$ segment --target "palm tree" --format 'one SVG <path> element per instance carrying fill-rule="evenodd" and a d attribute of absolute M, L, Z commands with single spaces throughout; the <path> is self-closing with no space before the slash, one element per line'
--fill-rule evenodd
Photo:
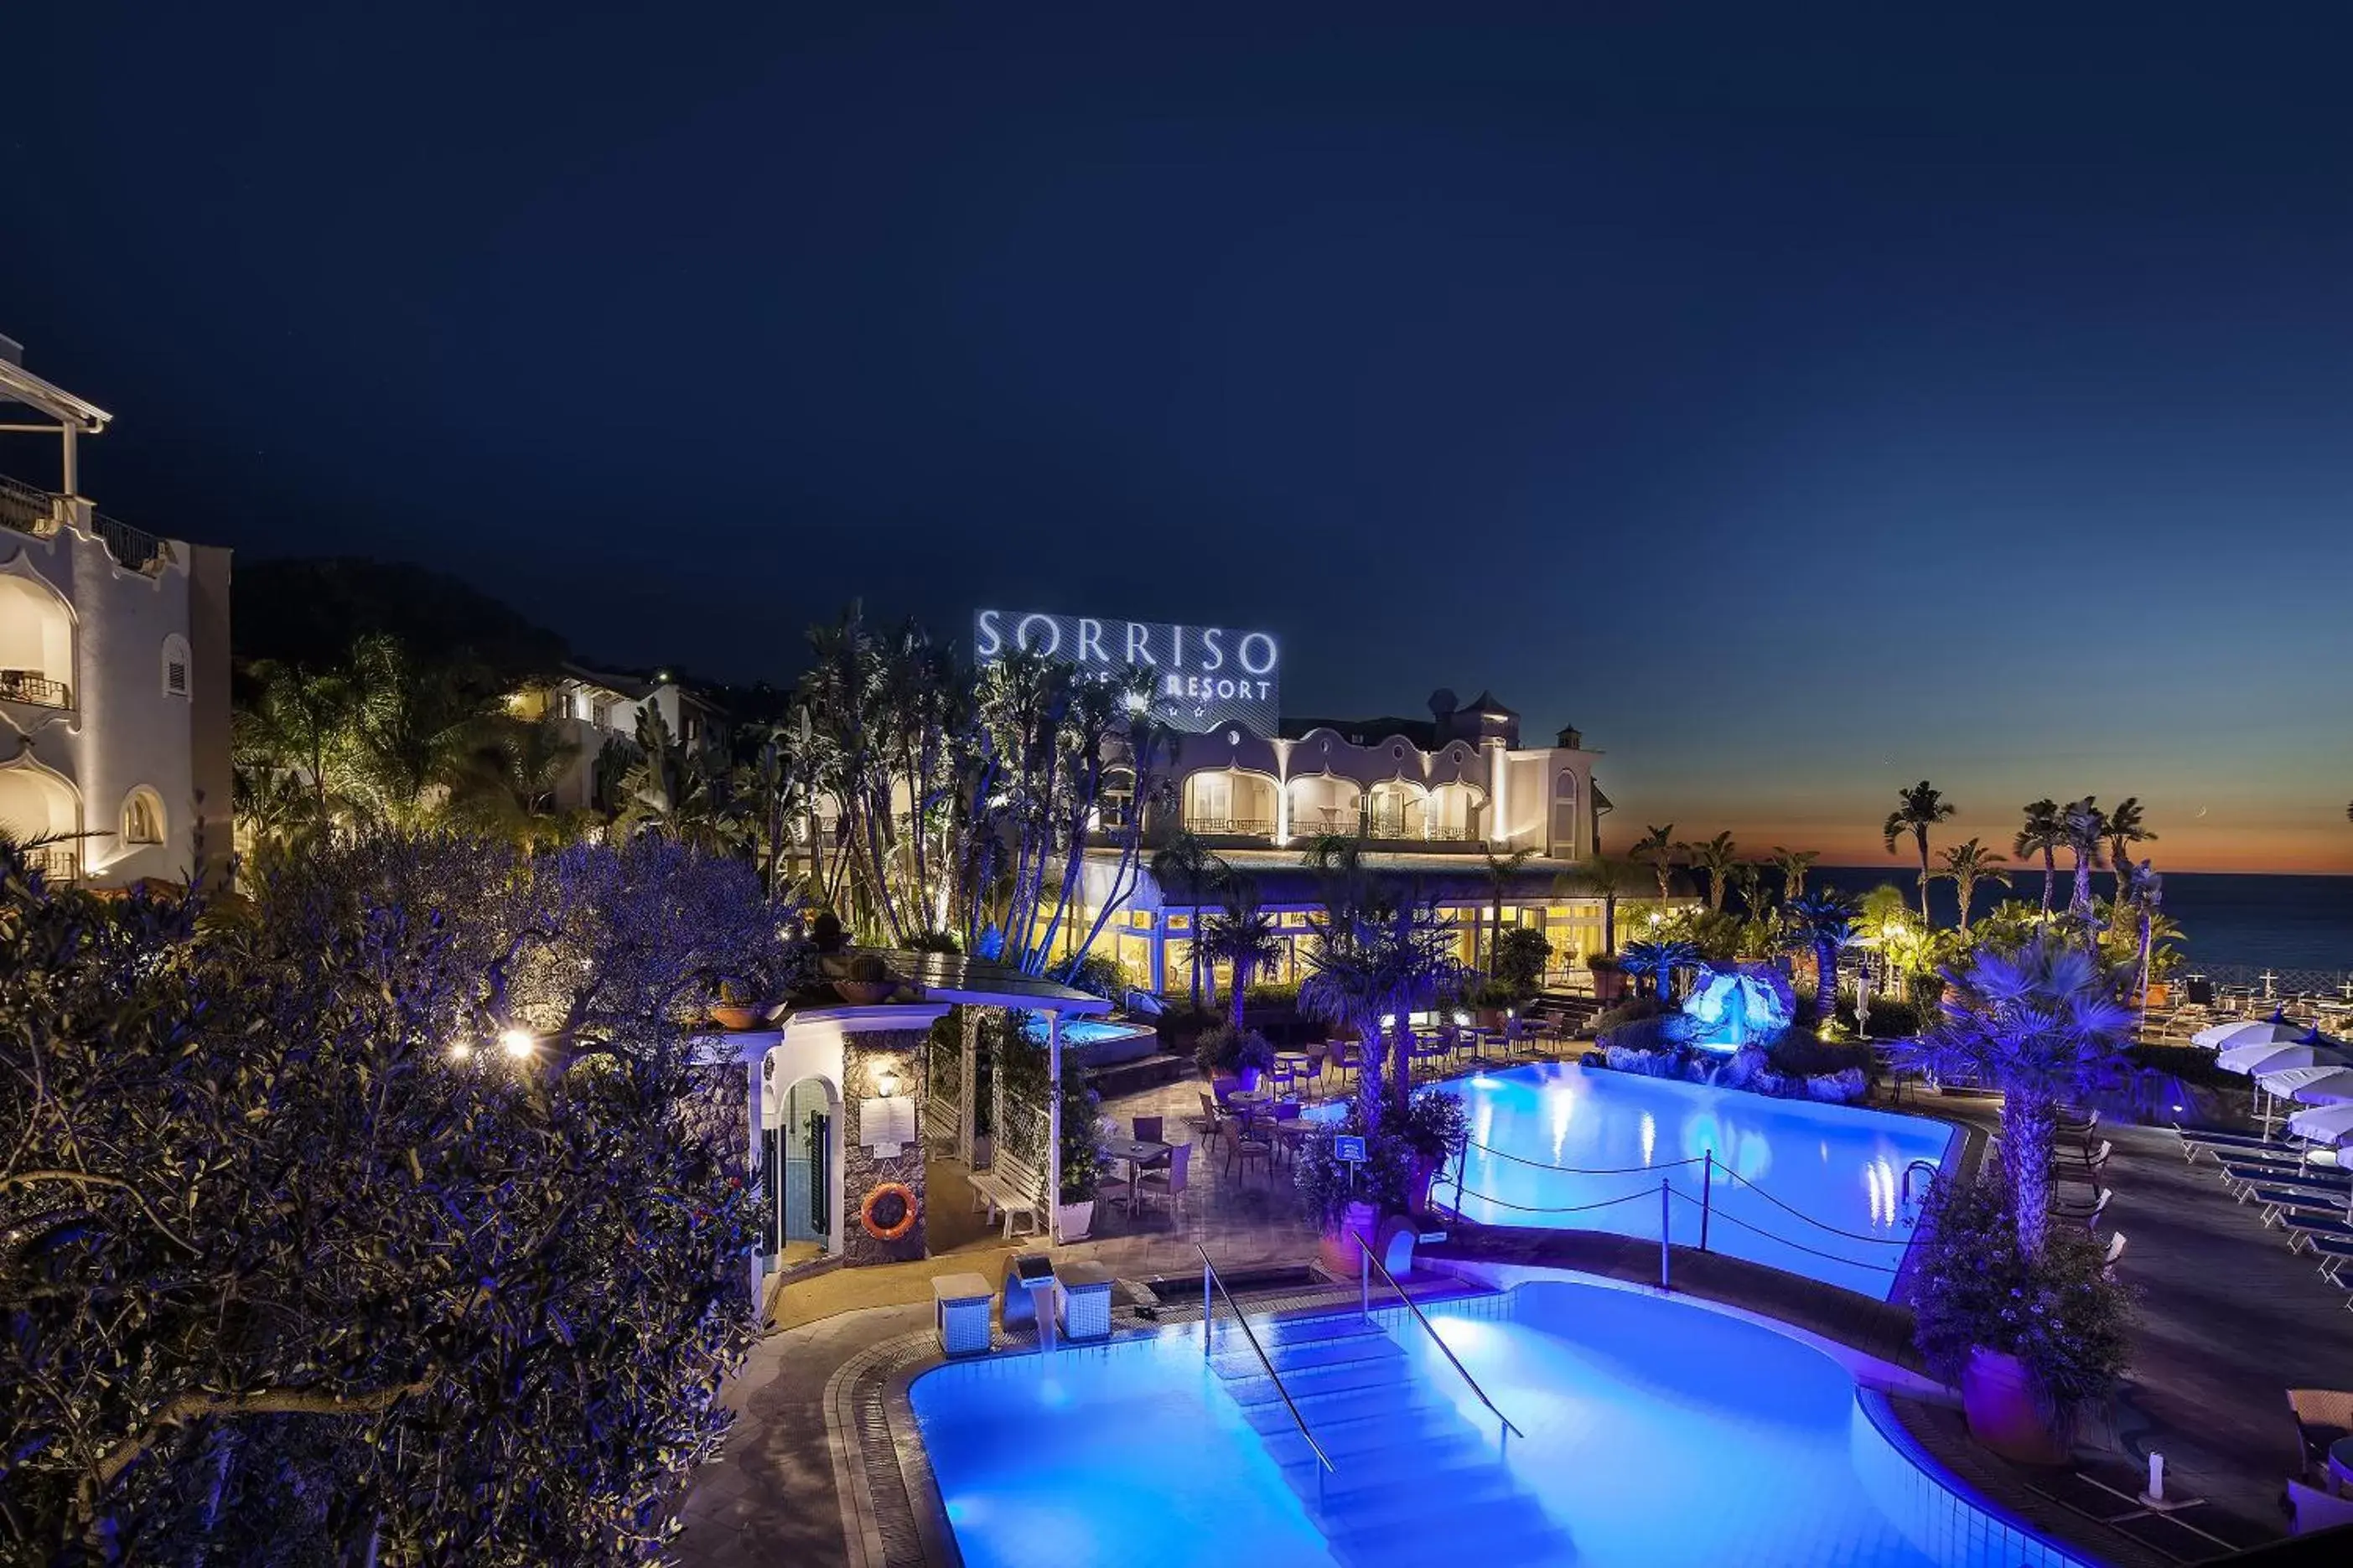
<path fill-rule="evenodd" d="M 1686 851 L 1689 863 L 1706 871 L 1709 878 L 1708 906 L 1712 912 L 1721 910 L 1733 868 L 1738 864 L 1736 847 L 1729 832 L 1720 832 L 1709 840 L 1680 847 Z"/>
<path fill-rule="evenodd" d="M 1223 907 L 1201 921 L 1194 946 L 1210 962 L 1226 962 L 1230 967 L 1230 1023 L 1237 1035 L 1243 1029 L 1246 988 L 1252 973 L 1279 961 L 1284 952 L 1282 941 L 1276 931 L 1273 919 L 1257 906 L 1254 886 L 1246 878 L 1229 875 L 1223 885 Z"/>
<path fill-rule="evenodd" d="M 1631 869 L 1626 861 L 1598 855 L 1588 859 L 1575 877 L 1563 876 L 1556 884 L 1556 892 L 1588 891 L 1600 897 L 1604 906 L 1604 953 L 1616 953 L 1615 918 L 1617 902 L 1631 882 Z"/>
<path fill-rule="evenodd" d="M 233 742 L 237 763 L 258 779 L 265 773 L 296 777 L 310 796 L 311 826 L 325 825 L 333 808 L 335 780 L 356 714 L 359 695 L 351 678 L 341 672 L 324 674 L 272 660 L 257 660 L 248 668 L 255 689 L 252 700 L 235 714 Z M 285 816 L 284 790 L 273 790 L 279 815 Z"/>
<path fill-rule="evenodd" d="M 1978 838 L 1973 837 L 1963 844 L 1944 850 L 1942 868 L 1935 874 L 1940 879 L 1955 881 L 1959 910 L 1959 930 L 1965 936 L 1969 931 L 1975 888 L 1979 881 L 1998 882 L 2006 889 L 2010 885 L 2008 875 L 1996 868 L 2008 864 L 2005 856 L 1983 848 Z"/>
<path fill-rule="evenodd" d="M 1673 824 L 1662 826 L 1647 826 L 1645 835 L 1630 848 L 1629 857 L 1633 861 L 1649 866 L 1656 878 L 1660 900 L 1663 905 L 1671 895 L 1671 878 L 1676 863 L 1676 845 L 1672 838 Z"/>
<path fill-rule="evenodd" d="M 2023 862 L 2040 856 L 2043 868 L 2042 911 L 2046 920 L 2052 912 L 2057 851 L 2068 842 L 2064 821 L 2059 805 L 2048 797 L 2030 803 L 2023 810 L 2023 825 L 2014 838 L 2012 853 Z"/>
<path fill-rule="evenodd" d="M 1404 1103 L 1409 1091 L 1410 1014 L 1431 1005 L 1442 990 L 1459 984 L 1462 970 L 1453 956 L 1454 932 L 1432 900 L 1381 892 L 1343 912 L 1310 919 L 1317 940 L 1304 960 L 1309 972 L 1301 987 L 1299 1006 L 1305 1015 L 1340 1025 L 1356 1034 L 1363 1046 L 1358 1107 L 1368 1130 L 1377 1131 L 1385 1112 Z M 1385 1040 L 1383 1019 L 1391 1020 L 1387 1037 L 1394 1040 L 1394 1072 L 1384 1073 Z"/>
<path fill-rule="evenodd" d="M 1819 850 L 1794 850 L 1776 846 L 1772 858 L 1784 878 L 1782 895 L 1785 904 L 1803 895 L 1807 874 L 1819 858 Z"/>
<path fill-rule="evenodd" d="M 1815 1006 L 1817 1027 L 1824 1027 L 1835 1021 L 1841 952 L 1857 939 L 1860 907 L 1853 896 L 1832 888 L 1787 900 L 1783 910 L 1790 945 L 1810 948 L 1817 963 Z"/>
<path fill-rule="evenodd" d="M 1947 969 L 1944 975 L 1953 990 L 1939 1025 L 1923 1037 L 1915 1052 L 1925 1066 L 1941 1074 L 1973 1078 L 2002 1091 L 2000 1155 L 2021 1248 L 2031 1258 L 2040 1258 L 2047 1231 L 2051 1163 L 2059 1106 L 2098 1086 L 2117 1070 L 2133 1020 L 2089 955 L 2047 933 L 2013 955 L 1980 948 L 1964 967 Z"/>
<path fill-rule="evenodd" d="M 1194 939 L 1188 945 L 1190 952 L 1190 1003 L 1197 1012 L 1201 1006 L 1202 954 L 1199 930 L 1204 901 L 1231 875 L 1228 864 L 1191 831 L 1180 829 L 1150 858 L 1150 871 L 1164 898 L 1187 905 Z"/>
<path fill-rule="evenodd" d="M 2146 826 L 2142 808 L 2137 796 L 2126 796 L 2106 813 L 2105 836 L 2109 854 L 2109 863 L 2119 879 L 2116 896 L 2120 902 L 2125 899 L 2124 879 L 2133 861 L 2131 847 L 2134 844 L 2155 841 L 2158 836 Z"/>
<path fill-rule="evenodd" d="M 1674 973 L 1680 969 L 1694 966 L 1702 961 L 1699 950 L 1690 942 L 1678 939 L 1630 942 L 1620 955 L 1622 967 L 1641 982 L 1648 981 L 1647 991 L 1663 1002 L 1672 1002 Z"/>
<path fill-rule="evenodd" d="M 2106 831 L 2106 816 L 2096 805 L 2094 797 L 2086 796 L 2065 806 L 2061 818 L 2064 843 L 2073 856 L 2073 884 L 2069 913 L 2090 926 L 2094 917 L 2091 873 L 2101 867 Z"/>
<path fill-rule="evenodd" d="M 1891 855 L 1896 853 L 1899 839 L 1908 831 L 1915 840 L 1920 867 L 1919 886 L 1923 925 L 1929 923 L 1928 895 L 1930 878 L 1929 828 L 1954 816 L 1957 809 L 1926 779 L 1915 785 L 1899 792 L 1899 806 L 1887 816 L 1882 827 L 1886 848 Z"/>
<path fill-rule="evenodd" d="M 2117 907 L 2131 907 L 2137 914 L 2138 936 L 2135 979 L 2137 1012 L 2146 1019 L 2154 936 L 2163 921 L 2158 913 L 2161 905 L 2162 878 L 2151 869 L 2150 861 L 2126 862 L 2118 873 Z"/>
<path fill-rule="evenodd" d="M 1491 898 L 1492 909 L 1492 935 L 1485 956 L 1485 968 L 1493 970 L 1502 937 L 1504 903 L 1514 878 L 1534 854 L 1534 849 L 1521 848 L 1499 858 L 1490 849 L 1482 849 L 1484 863 L 1482 873 Z"/>

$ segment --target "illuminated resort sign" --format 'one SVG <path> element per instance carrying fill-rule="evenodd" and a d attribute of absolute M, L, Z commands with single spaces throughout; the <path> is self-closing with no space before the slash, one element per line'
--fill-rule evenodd
<path fill-rule="evenodd" d="M 1263 737 L 1276 732 L 1279 651 L 1271 635 L 1223 628 L 982 609 L 975 616 L 975 654 L 986 665 L 1015 647 L 1104 672 L 1146 671 L 1152 678 L 1154 716 L 1175 729 L 1204 733 L 1239 723 Z"/>

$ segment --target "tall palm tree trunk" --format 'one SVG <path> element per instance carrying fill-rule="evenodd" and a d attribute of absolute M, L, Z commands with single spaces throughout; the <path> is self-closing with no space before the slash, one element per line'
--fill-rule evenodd
<path fill-rule="evenodd" d="M 1834 1019 L 1837 1001 L 1839 960 L 1838 950 L 1834 943 L 1824 942 L 1816 943 L 1817 978 L 1815 1003 L 1818 1027 L 1827 1028 Z"/>
<path fill-rule="evenodd" d="M 2056 1108 L 2049 1100 L 2010 1089 L 2006 1094 L 2001 1117 L 2003 1165 L 2016 1207 L 2015 1221 L 2021 1250 L 2031 1259 L 2042 1257 L 2047 1227 L 2051 1186 L 2050 1165 L 2055 1140 Z"/>
<path fill-rule="evenodd" d="M 1915 830 L 1920 863 L 1919 883 L 1920 901 L 1924 928 L 1934 929 L 1929 911 L 1930 850 L 1926 828 L 1923 826 Z"/>
<path fill-rule="evenodd" d="M 1618 898 L 1614 892 L 1604 896 L 1604 953 L 1615 954 L 1617 949 L 1615 935 L 1615 905 Z"/>
<path fill-rule="evenodd" d="M 2081 850 L 2076 850 L 2074 861 L 2073 880 L 2070 908 L 2070 914 L 2089 921 L 2092 908 L 2091 874 L 2089 859 Z"/>
<path fill-rule="evenodd" d="M 2047 921 L 2052 913 L 2053 899 L 2056 866 L 2055 861 L 2055 847 L 2046 843 L 2042 849 L 2045 875 L 2042 893 L 2042 915 Z"/>
<path fill-rule="evenodd" d="M 1230 1021 L 1232 1031 L 1238 1036 L 1243 1032 L 1245 996 L 1248 970 L 1244 962 L 1238 957 L 1233 963 L 1230 998 Z"/>
<path fill-rule="evenodd" d="M 2139 952 L 2137 965 L 2138 1010 L 2145 1024 L 2147 1011 L 2154 916 L 2145 902 L 2140 908 L 2139 929 Z"/>

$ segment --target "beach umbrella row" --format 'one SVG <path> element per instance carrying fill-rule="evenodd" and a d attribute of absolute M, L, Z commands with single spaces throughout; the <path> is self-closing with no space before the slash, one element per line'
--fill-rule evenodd
<path fill-rule="evenodd" d="M 2242 1020 L 2221 1023 L 2198 1032 L 2190 1037 L 2194 1045 L 2221 1050 L 2236 1046 L 2274 1043 L 2295 1039 L 2306 1032 L 2304 1027 L 2286 1021 L 2283 1009 L 2276 1009 L 2268 1019 L 2251 1021 Z"/>

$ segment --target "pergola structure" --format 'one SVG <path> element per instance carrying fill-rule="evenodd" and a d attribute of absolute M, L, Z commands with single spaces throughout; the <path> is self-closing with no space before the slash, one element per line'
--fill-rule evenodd
<path fill-rule="evenodd" d="M 817 1237 L 847 1266 L 904 1260 L 926 1256 L 924 1179 L 928 1038 L 931 1026 L 955 1004 L 1038 1012 L 1046 1018 L 1050 1080 L 1044 1203 L 1050 1212 L 1060 1191 L 1063 1019 L 1109 1012 L 1106 1000 L 1006 967 L 949 953 L 875 952 L 900 983 L 893 999 L 869 1006 L 831 1002 L 794 1006 L 771 1028 L 724 1037 L 748 1074 L 750 1168 L 759 1175 L 781 1238 L 788 1168 L 784 1158 L 768 1159 L 769 1132 L 781 1153 L 795 1135 L 821 1121 L 824 1143 L 809 1150 L 809 1170 L 823 1169 L 826 1192 L 804 1188 L 807 1215 L 825 1217 Z M 968 1026 L 963 1036 L 958 1152 L 970 1159 L 977 1034 Z M 871 1199 L 884 1191 L 909 1194 L 905 1226 L 873 1225 Z M 776 1268 L 779 1255 L 762 1245 L 754 1262 L 755 1285 Z M 803 1127 L 785 1119 L 805 1106 L 812 1120 Z"/>

